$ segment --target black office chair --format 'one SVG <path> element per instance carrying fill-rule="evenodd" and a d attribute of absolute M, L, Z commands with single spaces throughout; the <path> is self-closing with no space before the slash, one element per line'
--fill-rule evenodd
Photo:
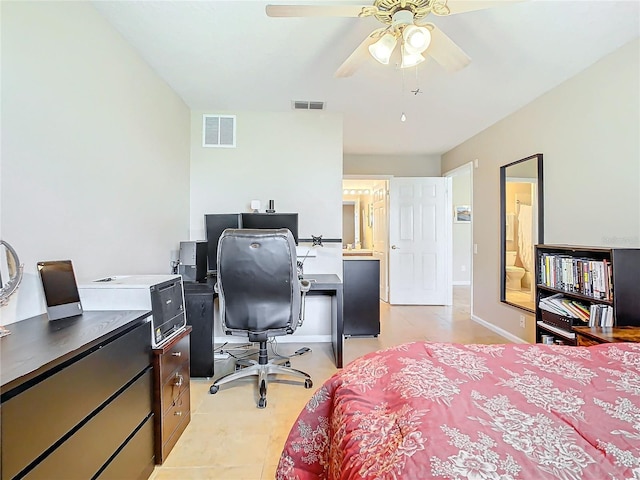
<path fill-rule="evenodd" d="M 258 361 L 250 360 L 250 365 L 216 380 L 210 388 L 210 393 L 215 394 L 221 385 L 248 376 L 257 375 L 260 396 L 258 407 L 263 409 L 266 405 L 268 374 L 285 374 L 304 379 L 304 388 L 312 388 L 312 379 L 307 373 L 291 368 L 287 359 L 268 360 L 267 342 L 270 337 L 292 334 L 303 321 L 304 297 L 310 286 L 308 281 L 299 279 L 296 266 L 296 251 L 293 236 L 288 229 L 226 229 L 220 237 L 217 254 L 217 278 L 216 289 L 218 293 L 221 319 L 226 334 L 248 336 L 250 342 L 259 342 Z"/>

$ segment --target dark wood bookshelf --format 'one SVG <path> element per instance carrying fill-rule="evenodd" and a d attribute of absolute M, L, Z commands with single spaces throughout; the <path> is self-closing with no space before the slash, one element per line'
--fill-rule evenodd
<path fill-rule="evenodd" d="M 582 301 L 587 302 L 595 302 L 607 305 L 613 305 L 613 301 L 606 299 L 598 299 L 592 296 L 584 295 L 580 293 L 555 288 L 540 284 L 537 284 L 537 288 L 541 290 L 547 291 L 553 294 L 559 293 L 565 295 L 569 296 L 573 299 Z"/>
<path fill-rule="evenodd" d="M 542 334 L 549 335 L 568 344 L 575 345 L 579 342 L 575 333 L 590 328 L 585 324 L 557 314 L 550 313 L 539 307 L 540 300 L 559 293 L 565 298 L 578 301 L 589 307 L 594 304 L 606 305 L 613 309 L 613 326 L 608 328 L 632 326 L 640 327 L 640 283 L 637 279 L 640 275 L 640 248 L 615 248 L 568 245 L 535 245 L 536 315 L 536 341 L 540 343 Z M 611 293 L 610 298 L 599 298 L 569 289 L 552 287 L 542 282 L 541 258 L 547 254 L 572 259 L 583 259 L 597 261 L 606 261 L 610 267 L 607 272 Z"/>

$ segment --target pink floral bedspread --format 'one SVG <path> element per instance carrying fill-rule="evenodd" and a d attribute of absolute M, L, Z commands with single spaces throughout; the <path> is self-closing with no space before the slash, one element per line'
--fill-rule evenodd
<path fill-rule="evenodd" d="M 292 428 L 280 459 L 277 474 L 278 480 L 333 479 L 467 479 L 472 480 L 551 479 L 574 480 L 640 479 L 640 344 L 606 344 L 588 347 L 544 345 L 468 345 L 415 342 L 367 355 L 353 362 L 329 379 L 311 398 Z"/>

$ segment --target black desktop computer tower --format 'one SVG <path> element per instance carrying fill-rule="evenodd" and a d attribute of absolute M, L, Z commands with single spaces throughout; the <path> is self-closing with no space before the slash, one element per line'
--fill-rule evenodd
<path fill-rule="evenodd" d="M 207 241 L 184 241 L 180 243 L 179 263 L 178 272 L 182 277 L 184 282 L 202 282 L 206 280 L 207 268 Z"/>

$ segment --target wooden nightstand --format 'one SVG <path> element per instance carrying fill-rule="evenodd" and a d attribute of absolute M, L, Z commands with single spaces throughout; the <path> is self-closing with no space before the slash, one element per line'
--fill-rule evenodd
<path fill-rule="evenodd" d="M 636 343 L 640 342 L 640 327 L 630 326 L 623 326 L 619 327 L 611 327 L 607 328 L 597 327 L 574 327 L 572 330 L 576 333 L 578 346 L 586 346 L 604 343 L 625 342 L 632 342 Z"/>
<path fill-rule="evenodd" d="M 155 444 L 155 464 L 162 464 L 190 421 L 190 338 L 191 326 L 187 326 L 185 330 L 166 344 L 153 350 L 154 390 Z"/>

